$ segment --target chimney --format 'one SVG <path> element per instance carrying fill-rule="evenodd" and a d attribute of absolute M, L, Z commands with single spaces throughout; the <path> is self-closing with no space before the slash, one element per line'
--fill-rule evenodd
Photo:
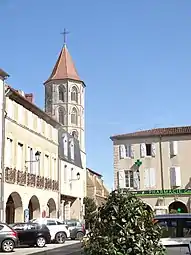
<path fill-rule="evenodd" d="M 28 93 L 30 94 L 25 94 L 25 98 L 31 103 L 34 103 L 34 97 L 33 93 Z"/>

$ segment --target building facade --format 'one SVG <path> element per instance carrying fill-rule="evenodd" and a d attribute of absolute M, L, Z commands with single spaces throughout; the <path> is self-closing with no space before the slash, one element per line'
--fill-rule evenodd
<path fill-rule="evenodd" d="M 61 174 L 61 218 L 66 219 L 81 219 L 84 213 L 83 204 L 83 199 L 86 194 L 86 164 L 85 141 L 85 119 L 84 114 L 85 102 L 85 84 L 80 78 L 78 74 L 73 61 L 65 44 L 61 50 L 61 51 L 51 74 L 47 81 L 44 83 L 45 89 L 45 109 L 46 113 L 59 122 L 62 128 L 59 129 L 60 152 L 59 155 Z M 70 155 L 71 148 L 73 148 L 73 153 Z"/>
<path fill-rule="evenodd" d="M 181 212 L 191 212 L 191 181 L 190 162 L 191 140 L 191 126 L 185 127 L 163 128 L 141 131 L 133 133 L 112 136 L 113 145 L 114 175 L 114 184 L 115 188 L 126 188 L 131 190 L 147 204 L 149 209 L 152 209 L 157 214 L 172 212 L 176 211 Z"/>
<path fill-rule="evenodd" d="M 57 127 L 58 123 L 33 103 L 33 94 L 25 94 L 21 91 L 17 91 L 6 85 L 6 95 L 5 128 L 4 167 L 5 174 L 4 185 L 4 203 L 5 215 L 4 219 L 7 223 L 11 223 L 21 221 L 26 221 L 33 218 L 49 216 L 56 217 L 57 215 L 59 195 L 58 170 L 58 132 Z"/>
<path fill-rule="evenodd" d="M 93 198 L 97 206 L 101 206 L 106 200 L 109 194 L 109 192 L 104 183 L 102 177 L 102 175 L 94 171 L 89 168 L 86 168 L 87 180 L 87 197 Z"/>

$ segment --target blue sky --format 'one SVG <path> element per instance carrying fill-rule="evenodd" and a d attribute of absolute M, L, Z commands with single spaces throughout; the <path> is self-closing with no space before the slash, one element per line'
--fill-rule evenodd
<path fill-rule="evenodd" d="M 113 184 L 113 172 L 112 143 L 109 138 L 112 134 L 125 133 L 141 129 L 179 125 L 191 125 L 190 111 L 191 107 L 190 101 L 191 89 L 191 18 L 190 14 L 191 6 L 191 0 L 163 0 L 159 1 L 147 0 L 143 1 L 139 0 L 103 0 L 92 1 L 86 0 L 34 0 L 30 1 L 22 0 L 0 0 L 0 27 L 1 31 L 0 40 L 0 66 L 11 75 L 9 82 L 13 87 L 22 89 L 27 92 L 34 92 L 36 102 L 40 107 L 44 108 L 44 91 L 43 82 L 48 78 L 63 43 L 63 38 L 60 34 L 65 27 L 71 32 L 68 38 L 68 48 L 74 60 L 80 75 L 87 85 L 86 92 L 86 142 L 88 167 L 103 174 L 105 182 L 111 188 Z"/>

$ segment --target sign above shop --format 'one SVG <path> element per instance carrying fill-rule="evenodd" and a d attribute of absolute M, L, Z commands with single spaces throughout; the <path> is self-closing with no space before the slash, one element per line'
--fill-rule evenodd
<path fill-rule="evenodd" d="M 166 196 L 183 195 L 191 195 L 191 189 L 168 189 L 164 190 L 143 190 L 135 191 L 131 192 L 133 193 L 137 196 Z"/>

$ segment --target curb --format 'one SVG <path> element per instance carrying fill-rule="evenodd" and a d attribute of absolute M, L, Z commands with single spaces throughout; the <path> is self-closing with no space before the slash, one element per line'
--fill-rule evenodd
<path fill-rule="evenodd" d="M 76 243 L 70 244 L 59 246 L 61 247 L 52 248 L 47 250 L 39 251 L 35 251 L 37 252 L 34 251 L 33 253 L 25 254 L 28 255 L 35 255 L 33 254 L 38 255 L 46 255 L 50 252 L 54 250 L 57 251 L 69 246 L 73 246 L 78 245 L 82 242 L 78 242 Z"/>

